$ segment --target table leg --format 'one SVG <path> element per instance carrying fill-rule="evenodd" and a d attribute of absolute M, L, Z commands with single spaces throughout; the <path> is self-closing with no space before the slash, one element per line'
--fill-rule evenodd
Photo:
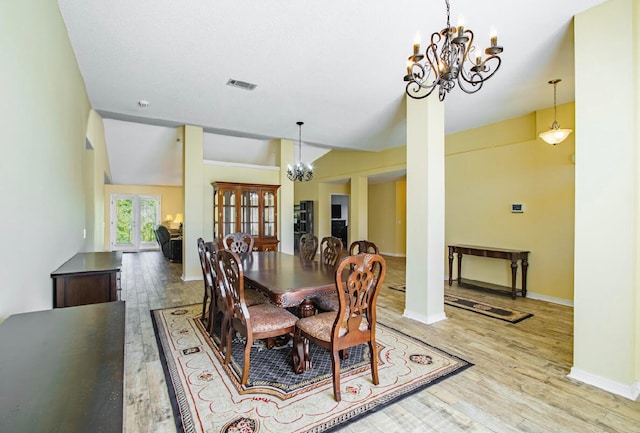
<path fill-rule="evenodd" d="M 301 318 L 309 317 L 314 315 L 315 313 L 315 305 L 314 305 L 312 300 L 308 299 L 304 299 L 300 305 L 299 308 L 299 313 Z"/>
<path fill-rule="evenodd" d="M 295 374 L 302 374 L 306 370 L 311 369 L 311 365 L 309 353 L 309 341 L 301 336 L 296 334 L 293 341 L 292 358 L 292 364 Z"/>
<path fill-rule="evenodd" d="M 460 284 L 461 276 L 461 271 L 462 259 L 463 255 L 460 253 L 458 253 L 457 270 L 458 274 L 457 275 L 457 283 Z"/>
<path fill-rule="evenodd" d="M 516 300 L 515 299 L 516 297 L 516 285 L 517 265 L 517 260 L 511 260 L 512 280 L 512 299 Z"/>
<path fill-rule="evenodd" d="M 448 281 L 450 287 L 452 284 L 452 273 L 453 257 L 454 259 L 453 252 L 453 247 L 449 246 L 448 248 L 449 252 L 448 256 L 449 272 L 449 279 Z"/>
<path fill-rule="evenodd" d="M 521 259 L 522 273 L 522 297 L 526 297 L 527 292 L 526 283 L 528 264 L 528 262 L 526 258 Z"/>

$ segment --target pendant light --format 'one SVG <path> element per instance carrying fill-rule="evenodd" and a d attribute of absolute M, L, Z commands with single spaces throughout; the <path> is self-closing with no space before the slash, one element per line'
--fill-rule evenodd
<path fill-rule="evenodd" d="M 554 145 L 558 144 L 565 140 L 573 131 L 570 129 L 560 129 L 557 119 L 556 92 L 557 83 L 559 83 L 562 79 L 555 79 L 548 82 L 554 86 L 554 119 L 553 123 L 550 128 L 550 130 L 539 134 L 539 137 L 543 139 L 547 143 Z"/>

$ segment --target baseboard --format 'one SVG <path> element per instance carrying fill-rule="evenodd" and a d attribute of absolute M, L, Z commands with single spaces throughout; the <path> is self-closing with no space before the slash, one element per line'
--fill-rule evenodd
<path fill-rule="evenodd" d="M 636 382 L 628 385 L 613 381 L 581 370 L 574 367 L 572 367 L 570 372 L 567 377 L 596 387 L 606 391 L 626 398 L 633 401 L 637 401 L 640 396 L 640 382 Z"/>
<path fill-rule="evenodd" d="M 406 308 L 403 314 L 403 317 L 408 318 L 428 325 L 447 319 L 446 315 L 444 312 L 431 316 L 427 316 L 409 311 Z"/>
<path fill-rule="evenodd" d="M 535 293 L 536 292 L 531 292 L 527 291 L 527 298 L 535 299 L 557 304 L 571 307 L 575 306 L 573 300 L 569 300 L 558 298 L 548 296 Z"/>
<path fill-rule="evenodd" d="M 573 300 L 568 300 L 560 298 L 551 297 L 546 295 L 544 295 L 529 291 L 527 291 L 527 298 L 545 301 L 551 303 L 572 307 L 574 306 Z M 447 284 L 448 282 L 448 275 L 444 279 Z"/>
<path fill-rule="evenodd" d="M 380 252 L 380 255 L 386 256 L 397 257 L 406 257 L 406 254 L 395 253 L 385 252 Z"/>

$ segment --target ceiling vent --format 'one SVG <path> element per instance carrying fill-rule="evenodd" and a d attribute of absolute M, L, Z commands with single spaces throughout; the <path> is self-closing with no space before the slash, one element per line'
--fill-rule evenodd
<path fill-rule="evenodd" d="M 253 91 L 257 86 L 258 85 L 238 80 L 233 79 L 229 79 L 226 84 L 228 85 L 246 90 Z"/>

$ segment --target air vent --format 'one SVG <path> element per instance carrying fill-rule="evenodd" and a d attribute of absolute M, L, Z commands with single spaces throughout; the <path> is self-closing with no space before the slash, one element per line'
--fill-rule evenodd
<path fill-rule="evenodd" d="M 230 86 L 231 86 L 251 91 L 255 89 L 258 85 L 238 80 L 233 79 L 229 79 L 226 84 Z"/>

